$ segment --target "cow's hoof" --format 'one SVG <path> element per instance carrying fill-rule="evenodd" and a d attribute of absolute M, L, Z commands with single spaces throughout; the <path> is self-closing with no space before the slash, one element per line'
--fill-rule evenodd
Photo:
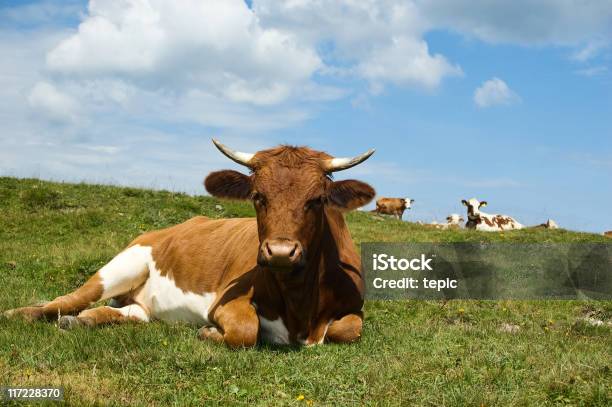
<path fill-rule="evenodd" d="M 41 307 L 21 307 L 23 308 L 18 308 L 5 311 L 2 315 L 6 318 L 15 319 L 19 318 L 30 322 L 41 319 L 43 317 L 43 313 Z"/>
<path fill-rule="evenodd" d="M 58 328 L 64 330 L 70 330 L 76 327 L 84 325 L 82 321 L 78 318 L 74 316 L 69 315 L 65 315 L 65 316 L 60 317 L 58 321 Z"/>

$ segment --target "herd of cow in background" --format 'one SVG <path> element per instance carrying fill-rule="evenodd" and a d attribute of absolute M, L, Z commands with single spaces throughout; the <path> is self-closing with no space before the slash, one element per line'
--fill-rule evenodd
<path fill-rule="evenodd" d="M 480 208 L 487 206 L 487 201 L 480 201 L 475 198 L 460 201 L 467 209 L 467 221 L 460 215 L 455 213 L 448 215 L 445 223 L 439 223 L 435 221 L 426 225 L 432 226 L 437 229 L 452 229 L 461 228 L 464 221 L 465 223 L 465 228 L 470 229 L 493 232 L 498 231 L 516 230 L 525 228 L 526 227 L 510 216 L 499 214 L 491 214 L 481 211 Z M 405 210 L 410 209 L 415 200 L 408 198 L 392 198 L 384 197 L 376 200 L 376 208 L 371 212 L 383 215 L 390 215 L 401 220 Z M 544 223 L 533 227 L 551 229 L 559 229 L 557 224 L 553 219 L 549 219 Z M 605 236 L 612 236 L 612 232 L 605 232 Z M 418 224 L 424 224 L 419 221 Z"/>

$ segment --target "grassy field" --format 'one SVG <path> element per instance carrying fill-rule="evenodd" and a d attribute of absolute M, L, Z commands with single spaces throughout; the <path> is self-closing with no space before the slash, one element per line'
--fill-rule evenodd
<path fill-rule="evenodd" d="M 72 404 L 147 405 L 189 404 L 270 405 L 399 405 L 460 406 L 551 405 L 602 406 L 612 404 L 612 338 L 610 325 L 592 326 L 583 321 L 584 316 L 594 316 L 606 322 L 612 319 L 612 302 L 550 301 L 451 301 L 446 303 L 430 301 L 389 302 L 366 302 L 363 340 L 353 345 L 328 345 L 310 348 L 264 347 L 237 351 L 196 339 L 196 328 L 188 325 L 156 323 L 127 325 L 62 332 L 53 324 L 0 320 L 0 385 L 28 386 L 65 386 L 67 401 Z M 214 209 L 219 200 L 160 191 L 81 184 L 63 184 L 0 177 L 0 310 L 53 298 L 78 286 L 141 232 L 176 224 L 198 214 L 214 217 L 252 216 L 253 210 L 245 203 L 221 202 L 223 210 Z M 367 213 L 348 213 L 349 224 L 356 243 L 367 241 L 411 241 L 418 242 L 499 240 L 513 242 L 611 241 L 596 235 L 563 231 L 531 230 L 494 234 L 461 230 L 444 232 L 396 220 L 381 220 Z M 505 323 L 520 327 L 513 334 L 500 329 Z"/>

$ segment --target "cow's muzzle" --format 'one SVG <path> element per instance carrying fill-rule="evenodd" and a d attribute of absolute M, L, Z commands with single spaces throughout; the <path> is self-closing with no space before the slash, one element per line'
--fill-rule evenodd
<path fill-rule="evenodd" d="M 260 246 L 258 262 L 261 266 L 266 266 L 274 268 L 284 268 L 282 269 L 292 268 L 303 264 L 303 248 L 299 241 L 282 238 L 280 239 L 265 239 Z"/>

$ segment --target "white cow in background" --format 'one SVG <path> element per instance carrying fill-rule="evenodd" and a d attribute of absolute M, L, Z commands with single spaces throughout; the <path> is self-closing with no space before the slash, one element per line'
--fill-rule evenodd
<path fill-rule="evenodd" d="M 439 223 L 435 221 L 430 224 L 438 229 L 443 229 L 443 230 L 455 228 L 459 228 L 461 227 L 461 223 L 465 221 L 463 217 L 462 217 L 458 214 L 453 213 L 446 217 L 446 223 Z"/>
<path fill-rule="evenodd" d="M 480 208 L 487 205 L 487 201 L 480 201 L 475 198 L 472 198 L 468 200 L 462 200 L 462 204 L 467 207 L 468 219 L 465 228 L 483 231 L 501 231 L 522 229 L 524 226 L 508 215 L 492 214 L 488 214 L 480 211 Z"/>

